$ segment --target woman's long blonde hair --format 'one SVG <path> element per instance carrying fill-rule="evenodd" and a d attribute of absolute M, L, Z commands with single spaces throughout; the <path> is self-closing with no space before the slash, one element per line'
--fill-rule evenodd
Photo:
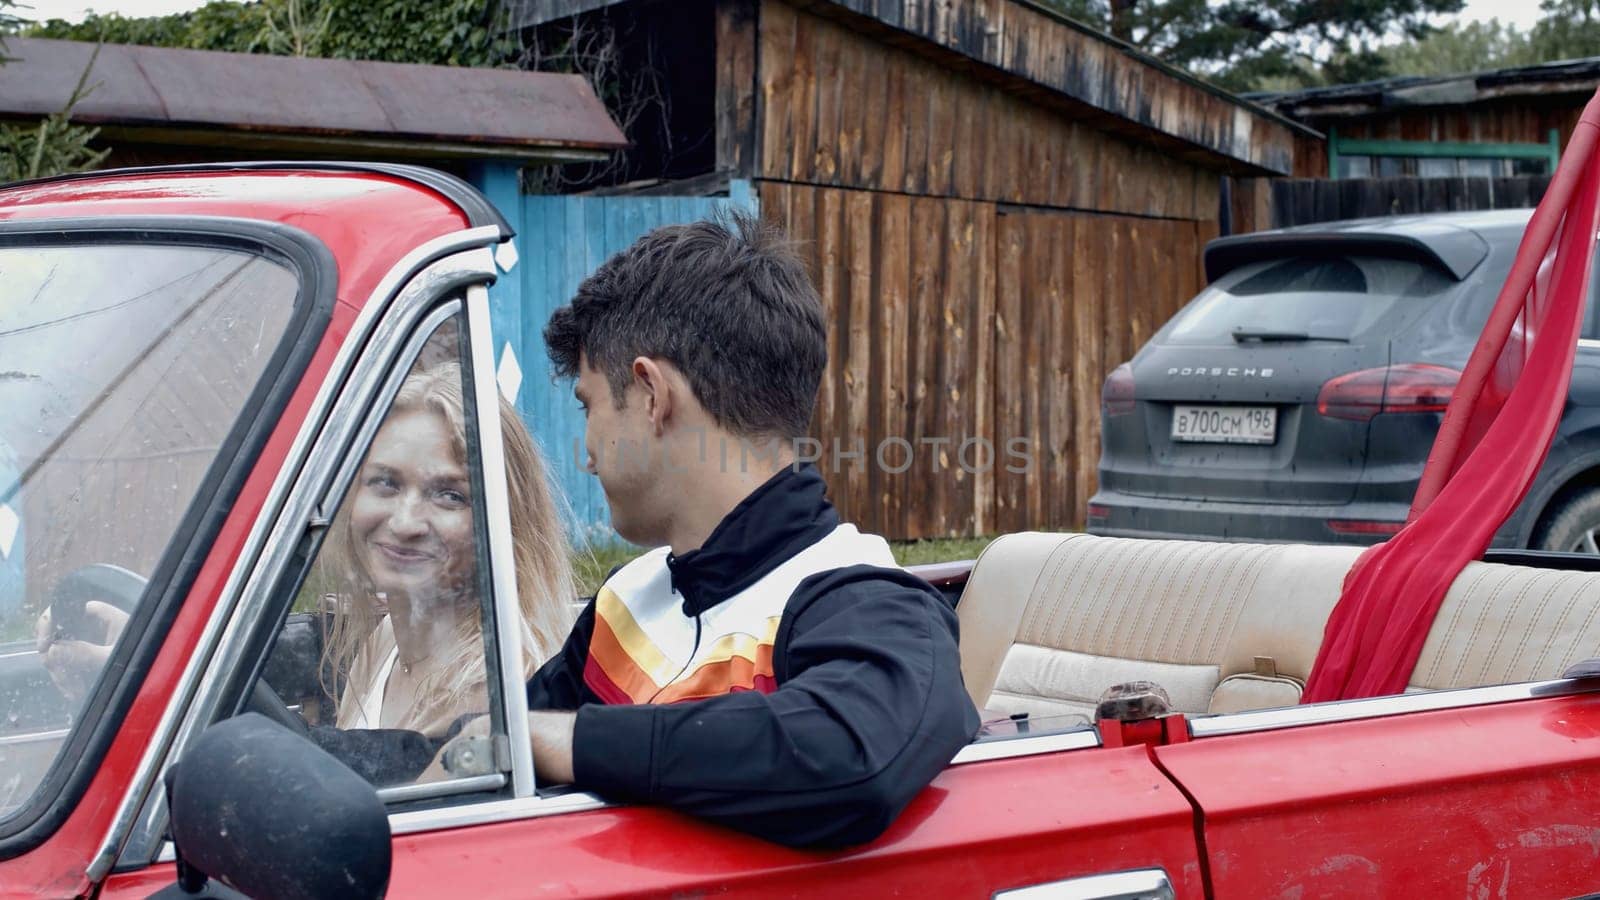
<path fill-rule="evenodd" d="M 499 403 L 518 600 L 523 672 L 525 679 L 561 647 L 570 628 L 574 586 L 558 495 L 549 483 L 544 459 L 515 409 L 501 397 Z M 318 565 L 323 568 L 321 583 L 334 587 L 340 607 L 324 638 L 324 674 L 331 668 L 352 689 L 363 690 L 383 661 L 361 651 L 380 622 L 372 583 L 353 552 L 348 494 L 333 522 Z M 396 725 L 414 729 L 441 716 L 470 711 L 475 701 L 486 701 L 481 616 L 461 616 L 433 671 L 417 686 L 417 702 Z M 448 361 L 413 373 L 403 383 L 388 415 L 424 411 L 440 415 L 448 425 L 457 464 L 467 465 L 466 425 L 460 364 Z"/>

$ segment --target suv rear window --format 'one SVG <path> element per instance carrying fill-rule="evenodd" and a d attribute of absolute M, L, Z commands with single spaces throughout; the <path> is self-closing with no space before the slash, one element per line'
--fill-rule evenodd
<path fill-rule="evenodd" d="M 1162 339 L 1167 344 L 1232 344 L 1235 332 L 1287 334 L 1304 334 L 1311 338 L 1347 341 L 1362 336 L 1396 311 L 1403 300 L 1433 296 L 1449 289 L 1455 282 L 1442 272 L 1416 261 L 1375 256 L 1337 256 L 1267 260 L 1238 268 L 1205 289 L 1179 313 Z"/>

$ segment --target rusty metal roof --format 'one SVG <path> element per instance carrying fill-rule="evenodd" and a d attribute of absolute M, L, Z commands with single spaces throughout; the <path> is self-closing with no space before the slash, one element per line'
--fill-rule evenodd
<path fill-rule="evenodd" d="M 61 111 L 92 57 L 91 92 L 74 108 L 74 121 L 154 133 L 209 132 L 213 142 L 259 143 L 260 137 L 296 138 L 313 146 L 374 149 L 404 147 L 440 155 L 537 159 L 590 158 L 625 146 L 628 142 L 586 82 L 580 76 L 522 71 L 273 56 L 124 45 L 102 45 L 96 58 L 93 43 L 8 37 L 4 52 L 12 59 L 0 67 L 0 116 L 33 117 Z"/>
<path fill-rule="evenodd" d="M 1516 67 L 1439 76 L 1403 76 L 1358 83 L 1304 89 L 1299 91 L 1254 93 L 1250 98 L 1296 118 L 1360 116 L 1402 107 L 1453 106 L 1511 97 L 1552 100 L 1563 94 L 1589 95 L 1600 85 L 1600 56 Z M 1571 103 L 1574 98 L 1562 97 L 1558 102 Z"/>

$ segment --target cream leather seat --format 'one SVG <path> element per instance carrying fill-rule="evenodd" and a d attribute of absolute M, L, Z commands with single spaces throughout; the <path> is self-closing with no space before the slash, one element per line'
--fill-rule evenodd
<path fill-rule="evenodd" d="M 1130 680 L 1152 680 L 1166 688 L 1177 710 L 1188 713 L 1227 712 L 1297 704 L 1346 573 L 1362 550 L 1356 547 L 1133 540 L 1074 534 L 1023 533 L 998 538 L 980 557 L 958 607 L 964 678 L 979 708 L 1036 715 L 1088 714 L 1106 687 Z M 1600 575 L 1473 563 L 1449 592 L 1417 666 L 1411 689 L 1438 689 L 1556 677 L 1569 663 L 1600 652 Z"/>

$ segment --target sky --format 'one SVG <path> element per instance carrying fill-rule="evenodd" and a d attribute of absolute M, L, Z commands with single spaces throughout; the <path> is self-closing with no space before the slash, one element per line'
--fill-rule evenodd
<path fill-rule="evenodd" d="M 202 5 L 203 0 L 18 0 L 34 8 L 20 11 L 21 16 L 34 19 L 57 18 L 79 20 L 90 9 L 102 13 L 116 12 L 126 16 L 145 16 L 166 14 L 188 10 Z M 1496 18 L 1524 29 L 1530 27 L 1539 18 L 1538 0 L 1468 0 L 1462 18 L 1468 20 L 1485 20 Z"/>

